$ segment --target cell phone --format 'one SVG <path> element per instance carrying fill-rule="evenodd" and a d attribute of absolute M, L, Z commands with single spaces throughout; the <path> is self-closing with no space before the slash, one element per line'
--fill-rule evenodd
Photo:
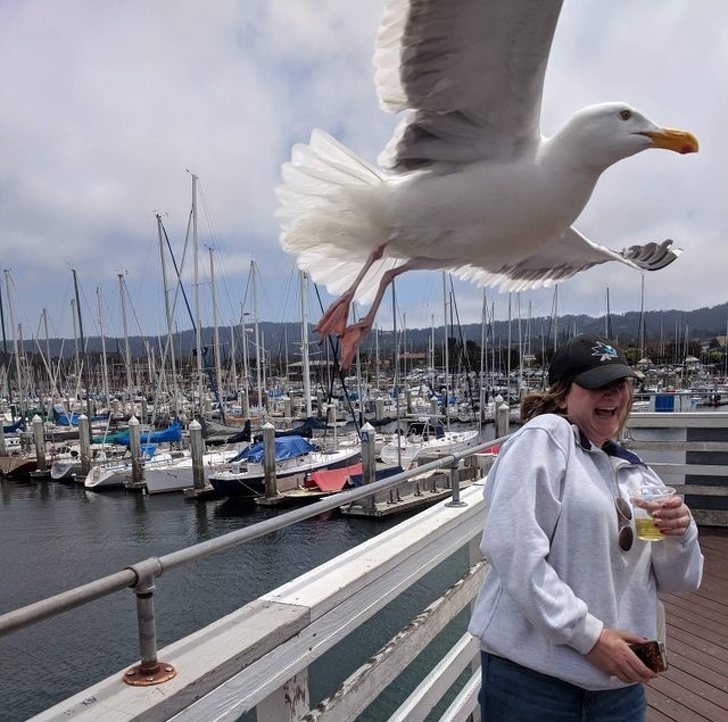
<path fill-rule="evenodd" d="M 658 673 L 664 671 L 668 668 L 668 664 L 666 652 L 664 644 L 658 640 L 653 640 L 642 643 L 629 644 L 629 646 L 645 665 L 653 671 Z"/>

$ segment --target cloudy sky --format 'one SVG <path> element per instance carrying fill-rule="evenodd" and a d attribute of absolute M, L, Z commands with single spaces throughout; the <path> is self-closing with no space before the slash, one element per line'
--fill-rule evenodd
<path fill-rule="evenodd" d="M 375 161 L 398 120 L 379 109 L 372 81 L 372 50 L 384 0 L 0 0 L 0 284 L 8 339 L 20 324 L 23 338 L 44 338 L 43 308 L 51 336 L 72 336 L 75 268 L 85 335 L 96 335 L 101 318 L 107 335 L 122 334 L 122 288 L 130 333 L 161 333 L 165 324 L 156 213 L 181 264 L 191 205 L 192 173 L 198 176 L 200 308 L 203 326 L 212 324 L 211 261 L 219 324 L 232 324 L 251 308 L 250 259 L 260 268 L 259 307 L 261 320 L 295 320 L 299 309 L 295 262 L 278 247 L 274 189 L 292 144 L 307 140 L 314 126 L 327 130 L 367 160 Z M 728 1 L 715 0 L 566 0 L 555 38 L 545 86 L 542 132 L 550 136 L 579 107 L 608 100 L 628 101 L 658 123 L 695 132 L 702 151 L 689 157 L 663 151 L 646 151 L 608 170 L 576 225 L 587 237 L 616 249 L 639 242 L 672 237 L 685 252 L 673 266 L 645 278 L 645 308 L 687 310 L 726 302 L 728 215 L 727 201 Z M 613 313 L 640 309 L 640 274 L 620 264 L 607 264 L 559 285 L 558 313 L 604 314 L 607 287 Z M 409 327 L 426 326 L 442 318 L 442 276 L 423 272 L 398 280 L 399 307 Z M 483 291 L 468 283 L 455 283 L 460 319 L 478 321 Z M 536 315 L 551 313 L 555 293 L 551 289 L 512 297 L 512 308 Z M 507 318 L 508 295 L 488 293 L 497 318 Z M 192 306 L 194 266 L 189 248 L 182 271 Z M 188 315 L 176 312 L 177 328 L 191 328 Z M 311 320 L 321 314 L 312 291 Z M 381 326 L 390 324 L 383 309 Z"/>

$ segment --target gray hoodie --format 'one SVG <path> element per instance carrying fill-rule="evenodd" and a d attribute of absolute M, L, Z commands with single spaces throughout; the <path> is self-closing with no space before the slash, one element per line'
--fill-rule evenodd
<path fill-rule="evenodd" d="M 483 650 L 589 690 L 605 690 L 625 685 L 591 664 L 584 655 L 592 649 L 604 627 L 622 629 L 653 640 L 657 633 L 657 593 L 692 591 L 700 586 L 703 562 L 694 521 L 684 536 L 649 542 L 636 539 L 628 552 L 621 551 L 618 541 L 618 518 L 613 499 L 618 492 L 628 502 L 631 490 L 650 484 L 664 486 L 659 477 L 634 454 L 609 441 L 606 452 L 595 447 L 563 417 L 547 413 L 531 420 L 506 442 L 487 478 L 484 495 L 488 510 L 480 548 L 491 564 L 475 604 L 468 630 L 481 640 Z"/>

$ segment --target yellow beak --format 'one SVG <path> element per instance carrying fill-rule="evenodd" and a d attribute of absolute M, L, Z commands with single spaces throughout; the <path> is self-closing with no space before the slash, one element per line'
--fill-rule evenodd
<path fill-rule="evenodd" d="M 663 128 L 655 131 L 647 131 L 643 134 L 650 137 L 656 148 L 671 150 L 683 154 L 698 152 L 699 148 L 699 144 L 697 139 L 691 132 L 675 129 Z"/>

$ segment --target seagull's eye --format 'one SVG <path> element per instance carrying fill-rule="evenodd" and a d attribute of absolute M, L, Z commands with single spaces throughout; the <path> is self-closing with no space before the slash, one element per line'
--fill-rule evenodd
<path fill-rule="evenodd" d="M 632 112 L 631 111 L 627 109 L 623 109 L 619 114 L 621 119 L 627 121 L 625 120 L 629 120 L 632 116 Z"/>

